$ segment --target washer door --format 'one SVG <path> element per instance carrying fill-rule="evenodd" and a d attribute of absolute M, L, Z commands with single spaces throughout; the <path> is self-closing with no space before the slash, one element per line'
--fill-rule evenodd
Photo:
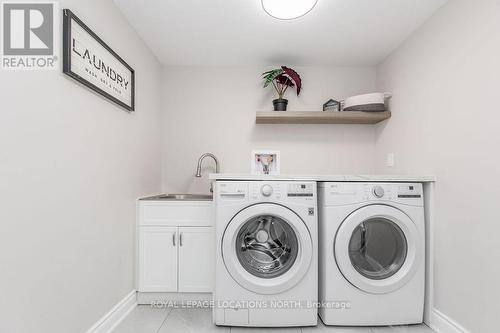
<path fill-rule="evenodd" d="M 311 236 L 305 223 L 299 216 L 289 209 L 277 204 L 264 203 L 247 207 L 235 215 L 227 226 L 223 236 L 222 245 L 222 256 L 227 269 L 235 281 L 247 290 L 262 294 L 277 294 L 292 288 L 301 280 L 308 270 L 312 260 L 313 248 Z"/>
<path fill-rule="evenodd" d="M 334 254 L 338 267 L 345 278 L 352 284 L 363 291 L 380 294 L 394 291 L 405 285 L 414 275 L 421 261 L 421 248 L 420 235 L 413 221 L 405 214 L 396 208 L 384 205 L 371 205 L 359 209 L 347 217 L 340 226 L 335 239 Z"/>

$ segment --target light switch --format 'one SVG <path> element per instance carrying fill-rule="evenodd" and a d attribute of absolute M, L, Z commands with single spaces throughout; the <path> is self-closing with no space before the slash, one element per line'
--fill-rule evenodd
<path fill-rule="evenodd" d="M 394 153 L 388 153 L 387 155 L 386 162 L 386 166 L 389 167 L 394 167 L 395 163 L 395 157 Z"/>

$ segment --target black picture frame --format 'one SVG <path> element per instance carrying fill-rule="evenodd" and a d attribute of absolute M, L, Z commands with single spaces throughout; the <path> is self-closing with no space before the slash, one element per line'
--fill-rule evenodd
<path fill-rule="evenodd" d="M 128 111 L 133 112 L 135 111 L 135 70 L 129 65 L 100 38 L 69 9 L 63 9 L 63 73 L 69 76 L 85 86 L 105 97 Z M 102 46 L 125 67 L 130 71 L 131 77 L 131 105 L 129 105 L 116 98 L 76 73 L 72 71 L 71 66 L 71 28 L 72 20 L 76 22 L 93 38 Z"/>

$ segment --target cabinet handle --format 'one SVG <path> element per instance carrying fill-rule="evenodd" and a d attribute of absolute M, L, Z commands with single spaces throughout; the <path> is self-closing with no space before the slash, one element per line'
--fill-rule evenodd
<path fill-rule="evenodd" d="M 173 245 L 175 248 L 176 244 L 176 240 L 175 242 L 176 237 L 176 233 L 173 233 L 172 240 Z"/>
<path fill-rule="evenodd" d="M 179 239 L 180 246 L 183 246 L 182 238 L 183 234 L 181 231 L 179 238 Z"/>

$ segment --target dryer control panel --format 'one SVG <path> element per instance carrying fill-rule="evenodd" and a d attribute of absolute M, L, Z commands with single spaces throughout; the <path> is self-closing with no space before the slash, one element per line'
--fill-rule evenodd
<path fill-rule="evenodd" d="M 423 206 L 423 189 L 422 184 L 418 183 L 354 183 L 332 182 L 330 183 L 321 183 L 319 187 L 319 192 L 321 193 L 322 201 L 329 205 L 345 205 L 363 202 L 378 201 L 386 201 L 410 205 Z"/>

